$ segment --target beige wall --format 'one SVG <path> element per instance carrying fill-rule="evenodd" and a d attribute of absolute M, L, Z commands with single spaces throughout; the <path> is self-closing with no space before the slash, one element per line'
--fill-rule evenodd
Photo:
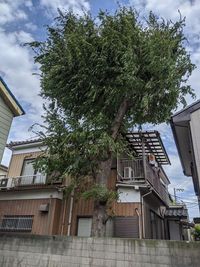
<path fill-rule="evenodd" d="M 42 152 L 34 152 L 30 153 L 16 154 L 12 155 L 8 172 L 8 177 L 15 177 L 20 176 L 22 171 L 23 163 L 25 159 L 30 159 L 38 157 L 41 153 Z"/>

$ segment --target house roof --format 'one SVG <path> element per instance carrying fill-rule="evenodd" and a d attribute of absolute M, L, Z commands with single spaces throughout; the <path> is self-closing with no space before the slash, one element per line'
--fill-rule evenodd
<path fill-rule="evenodd" d="M 144 131 L 142 132 L 132 132 L 125 134 L 126 137 L 128 141 L 136 152 L 138 156 L 142 156 L 143 146 L 143 142 L 144 144 L 145 154 L 154 154 L 156 160 L 159 164 L 164 165 L 170 164 L 170 161 L 162 141 L 160 135 L 158 131 Z"/>
<path fill-rule="evenodd" d="M 170 206 L 170 207 L 166 209 L 165 214 L 166 217 L 176 217 L 187 218 L 188 216 L 188 212 L 186 208 L 184 207 L 186 206 Z"/>
<path fill-rule="evenodd" d="M 12 112 L 14 116 L 19 116 L 25 114 L 25 112 L 15 97 L 9 89 L 7 85 L 1 77 L 0 75 L 0 94 L 3 99 L 8 106 Z"/>
<path fill-rule="evenodd" d="M 14 150 L 20 148 L 28 147 L 40 144 L 42 143 L 42 140 L 38 138 L 39 139 L 35 139 L 20 141 L 16 141 L 12 142 L 12 141 L 8 144 L 5 146 L 11 149 L 12 150 Z"/>

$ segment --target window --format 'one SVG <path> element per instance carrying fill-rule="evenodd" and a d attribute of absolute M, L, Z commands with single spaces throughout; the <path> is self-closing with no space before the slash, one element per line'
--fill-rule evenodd
<path fill-rule="evenodd" d="M 78 228 L 77 235 L 81 237 L 90 237 L 91 235 L 92 222 L 92 218 L 87 217 L 89 218 L 87 218 L 82 217 L 78 218 Z"/>
<path fill-rule="evenodd" d="M 37 172 L 34 168 L 34 165 L 35 159 L 25 159 L 23 165 L 20 183 L 22 185 L 39 184 L 44 184 L 46 180 L 46 176 L 38 171 Z"/>
<path fill-rule="evenodd" d="M 5 215 L 0 223 L 0 230 L 2 231 L 27 232 L 31 232 L 32 228 L 33 220 L 33 216 L 31 215 L 24 215 L 26 216 L 20 215 Z"/>

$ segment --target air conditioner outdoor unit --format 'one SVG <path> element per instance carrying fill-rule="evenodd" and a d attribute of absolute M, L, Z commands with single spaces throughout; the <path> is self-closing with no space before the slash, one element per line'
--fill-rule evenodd
<path fill-rule="evenodd" d="M 12 178 L 4 178 L 0 179 L 0 189 L 6 189 L 7 188 L 8 189 L 12 187 L 13 187 L 12 182 Z"/>
<path fill-rule="evenodd" d="M 124 167 L 124 179 L 132 179 L 134 176 L 133 169 L 130 167 Z"/>
<path fill-rule="evenodd" d="M 1 179 L 0 180 L 0 188 L 6 188 L 7 187 L 8 179 L 9 178 L 3 178 Z"/>

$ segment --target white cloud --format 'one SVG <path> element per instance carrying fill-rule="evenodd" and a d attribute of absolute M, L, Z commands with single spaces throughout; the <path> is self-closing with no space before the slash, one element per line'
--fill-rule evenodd
<path fill-rule="evenodd" d="M 40 0 L 41 6 L 42 6 L 47 9 L 46 11 L 50 14 L 48 15 L 53 15 L 57 14 L 57 9 L 66 10 L 72 9 L 74 12 L 75 13 L 80 15 L 84 12 L 82 11 L 87 11 L 91 8 L 90 7 L 89 1 L 85 0 L 53 0 L 55 1 L 49 0 Z"/>
<path fill-rule="evenodd" d="M 37 25 L 36 25 L 31 22 L 27 22 L 25 25 L 26 29 L 32 31 L 38 30 L 37 29 Z"/>
<path fill-rule="evenodd" d="M 21 0 L 4 0 L 0 2 L 0 25 L 2 25 L 18 20 L 25 20 L 28 18 L 26 13 L 23 9 L 23 7 L 27 8 L 31 8 L 32 6 L 32 1 L 30 0 L 25 0 L 27 1 Z"/>

